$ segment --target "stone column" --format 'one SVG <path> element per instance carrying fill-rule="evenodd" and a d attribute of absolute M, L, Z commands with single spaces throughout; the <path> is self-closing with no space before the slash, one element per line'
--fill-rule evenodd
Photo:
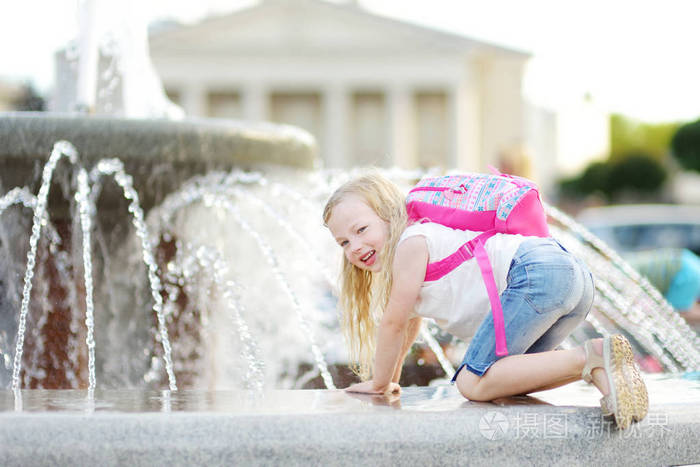
<path fill-rule="evenodd" d="M 460 108 L 459 109 L 460 99 L 460 89 L 458 84 L 450 87 L 446 91 L 446 108 L 448 128 L 447 129 L 447 157 L 446 164 L 449 169 L 458 168 L 459 158 L 459 154 L 460 132 L 465 131 L 460 126 L 458 119 Z"/>
<path fill-rule="evenodd" d="M 243 88 L 242 97 L 243 113 L 245 120 L 256 121 L 263 121 L 268 119 L 269 112 L 268 107 L 268 97 L 266 89 L 262 85 L 250 83 Z"/>
<path fill-rule="evenodd" d="M 449 94 L 449 116 L 452 123 L 450 138 L 450 166 L 465 171 L 479 171 L 485 169 L 483 163 L 480 152 L 481 142 L 481 122 L 479 117 L 480 99 L 477 84 L 470 73 L 453 86 Z"/>
<path fill-rule="evenodd" d="M 498 165 L 499 156 L 505 152 L 521 147 L 525 140 L 524 113 L 524 105 L 522 93 L 522 79 L 524 63 L 522 59 L 510 58 L 493 58 L 484 63 L 483 88 L 483 134 L 482 147 L 483 159 L 486 164 Z"/>
<path fill-rule="evenodd" d="M 393 85 L 388 89 L 389 127 L 389 142 L 388 146 L 390 151 L 392 164 L 405 169 L 415 168 L 416 164 L 415 141 L 416 141 L 413 95 L 409 87 L 405 85 Z"/>
<path fill-rule="evenodd" d="M 326 87 L 323 97 L 323 119 L 325 124 L 324 133 L 324 147 L 321 153 L 326 167 L 351 167 L 355 162 L 348 157 L 348 125 L 350 109 L 348 92 L 345 86 L 337 84 Z"/>
<path fill-rule="evenodd" d="M 204 85 L 197 83 L 191 83 L 184 86 L 182 92 L 182 105 L 186 115 L 194 117 L 203 117 L 207 116 L 208 109 L 207 106 L 207 98 L 206 89 Z"/>

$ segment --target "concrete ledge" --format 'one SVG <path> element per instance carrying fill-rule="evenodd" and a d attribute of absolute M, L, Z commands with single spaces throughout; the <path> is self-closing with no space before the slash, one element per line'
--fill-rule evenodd
<path fill-rule="evenodd" d="M 568 433 L 562 438 L 544 437 L 542 433 L 518 437 L 512 430 L 499 440 L 488 440 L 478 430 L 482 418 L 490 412 L 485 408 L 476 408 L 460 413 L 399 413 L 237 416 L 229 414 L 188 413 L 184 414 L 116 414 L 47 416 L 34 414 L 3 416 L 0 455 L 5 465 L 342 465 L 596 465 L 603 463 L 618 465 L 661 465 L 694 463 L 700 459 L 700 426 L 692 421 L 675 419 L 666 427 L 643 426 L 638 433 L 614 432 L 592 435 L 588 423 L 596 418 L 596 410 L 573 411 L 568 418 Z M 512 421 L 519 415 L 531 414 L 559 416 L 561 411 L 524 412 L 521 407 L 497 411 Z"/>
<path fill-rule="evenodd" d="M 54 407 L 58 412 L 11 411 L 0 412 L 0 457 L 5 465 L 445 465 L 589 465 L 605 463 L 616 465 L 676 465 L 700 462 L 700 407 L 698 403 L 652 405 L 648 418 L 626 431 L 617 431 L 608 420 L 602 419 L 598 408 L 549 405 L 531 397 L 512 398 L 495 403 L 474 403 L 465 401 L 451 388 L 406 388 L 400 401 L 383 398 L 356 398 L 339 391 L 279 391 L 253 400 L 239 392 L 193 393 L 161 397 L 154 391 L 148 398 L 155 404 L 141 413 L 109 411 L 115 408 L 98 395 L 91 409 L 61 402 Z M 192 404 L 189 411 L 164 413 L 147 410 L 171 410 L 178 398 L 188 399 Z M 196 411 L 195 406 L 207 398 L 216 402 L 222 412 L 211 412 L 212 406 Z M 2 398 L 9 403 L 7 391 Z"/>

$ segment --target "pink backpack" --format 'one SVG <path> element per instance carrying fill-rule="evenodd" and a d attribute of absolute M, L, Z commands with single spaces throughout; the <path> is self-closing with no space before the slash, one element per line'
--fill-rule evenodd
<path fill-rule="evenodd" d="M 496 233 L 520 234 L 530 236 L 548 237 L 549 233 L 544 210 L 537 187 L 533 182 L 524 178 L 503 174 L 491 168 L 497 174 L 471 174 L 443 176 L 423 179 L 409 192 L 406 201 L 409 222 L 433 222 L 457 229 L 483 232 L 459 248 L 456 252 L 442 260 L 428 264 L 425 281 L 433 281 L 442 277 L 467 260 L 476 257 L 487 291 L 492 309 L 496 342 L 496 356 L 508 355 L 501 304 L 491 265 L 484 247 L 485 242 Z"/>

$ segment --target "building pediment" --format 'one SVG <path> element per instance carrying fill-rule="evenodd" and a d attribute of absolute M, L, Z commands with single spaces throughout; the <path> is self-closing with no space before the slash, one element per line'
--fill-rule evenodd
<path fill-rule="evenodd" d="M 331 3 L 321 0 L 266 0 L 252 7 L 223 16 L 207 19 L 197 24 L 178 27 L 151 35 L 151 49 L 158 52 L 170 51 L 214 54 L 218 52 L 247 54 L 256 53 L 343 54 L 357 55 L 410 54 L 449 54 L 490 53 L 498 55 L 527 58 L 527 54 L 454 34 L 447 33 L 376 15 L 353 5 Z"/>

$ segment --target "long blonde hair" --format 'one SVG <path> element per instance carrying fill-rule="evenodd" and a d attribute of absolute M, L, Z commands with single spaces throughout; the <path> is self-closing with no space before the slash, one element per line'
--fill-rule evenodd
<path fill-rule="evenodd" d="M 360 196 L 365 202 L 388 226 L 388 235 L 380 257 L 382 264 L 381 271 L 374 273 L 360 269 L 350 263 L 344 254 L 340 288 L 339 304 L 342 314 L 342 330 L 349 350 L 350 368 L 363 380 L 369 379 L 372 373 L 378 323 L 388 300 L 392 282 L 392 265 L 398 241 L 407 224 L 407 216 L 405 206 L 405 196 L 396 185 L 377 172 L 374 171 L 345 183 L 334 192 L 326 203 L 323 214 L 323 220 L 326 227 L 334 208 L 348 195 Z"/>

